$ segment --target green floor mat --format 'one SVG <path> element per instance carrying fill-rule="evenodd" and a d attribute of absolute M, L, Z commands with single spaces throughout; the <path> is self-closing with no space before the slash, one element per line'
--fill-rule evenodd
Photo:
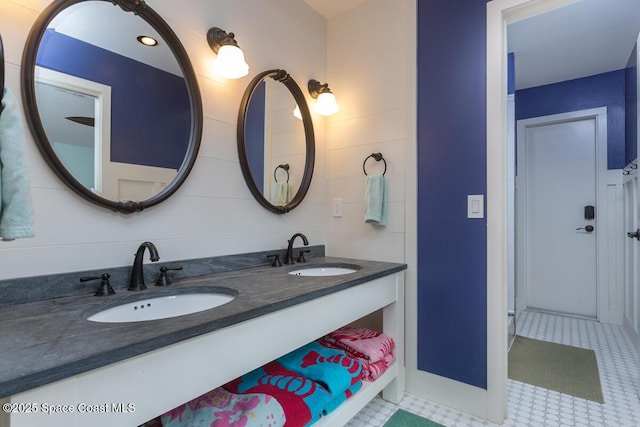
<path fill-rule="evenodd" d="M 398 409 L 389 419 L 384 425 L 384 427 L 445 427 L 440 424 L 409 412 L 402 409 Z"/>
<path fill-rule="evenodd" d="M 576 347 L 516 336 L 508 355 L 508 375 L 510 379 L 596 402 L 604 403 L 595 351 Z"/>

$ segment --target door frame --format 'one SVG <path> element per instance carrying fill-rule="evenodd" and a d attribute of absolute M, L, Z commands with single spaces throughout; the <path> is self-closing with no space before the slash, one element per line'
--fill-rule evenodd
<path fill-rule="evenodd" d="M 100 83 L 36 65 L 35 82 L 45 84 L 66 90 L 78 92 L 96 98 L 95 114 L 94 137 L 95 152 L 94 159 L 94 185 L 90 190 L 98 194 L 104 194 L 105 189 L 109 187 L 110 180 L 111 144 L 111 87 Z"/>
<path fill-rule="evenodd" d="M 592 109 L 582 110 L 518 120 L 517 125 L 517 139 L 516 216 L 516 304 L 519 313 L 527 306 L 529 287 L 527 271 L 528 266 L 527 239 L 526 227 L 527 221 L 527 163 L 525 159 L 526 131 L 530 128 L 593 119 L 595 120 L 595 141 L 596 147 L 595 158 L 596 162 L 595 169 L 595 206 L 597 227 L 595 236 L 596 240 L 596 318 L 600 321 L 607 321 L 609 317 L 607 313 L 609 290 L 609 261 L 607 255 L 607 244 L 609 237 L 607 198 L 607 178 L 608 174 L 607 151 L 607 107 L 601 107 Z"/>
<path fill-rule="evenodd" d="M 486 81 L 487 175 L 487 319 L 487 418 L 494 423 L 502 423 L 507 414 L 507 386 L 508 382 L 507 363 L 507 292 L 507 149 L 507 25 L 581 0 L 492 0 L 487 3 L 487 45 L 486 54 L 487 74 Z"/>

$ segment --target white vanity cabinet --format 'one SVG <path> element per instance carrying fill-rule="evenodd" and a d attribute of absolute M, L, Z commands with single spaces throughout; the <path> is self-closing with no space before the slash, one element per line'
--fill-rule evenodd
<path fill-rule="evenodd" d="M 351 322 L 379 309 L 383 308 L 383 331 L 396 341 L 397 361 L 375 382 L 366 384 L 360 391 L 328 416 L 321 418 L 315 426 L 342 426 L 382 390 L 384 399 L 398 403 L 404 392 L 404 272 L 398 272 L 254 318 L 115 363 L 14 395 L 2 402 L 15 412 L 0 414 L 0 427 L 33 427 L 58 425 L 91 427 L 137 426 L 173 408 Z"/>

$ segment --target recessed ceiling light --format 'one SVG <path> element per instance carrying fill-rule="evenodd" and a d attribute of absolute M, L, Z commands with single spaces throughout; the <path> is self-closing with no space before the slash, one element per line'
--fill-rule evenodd
<path fill-rule="evenodd" d="M 150 36 L 142 35 L 141 35 L 137 37 L 137 40 L 141 43 L 146 46 L 154 46 L 158 45 L 158 41 L 154 38 Z"/>

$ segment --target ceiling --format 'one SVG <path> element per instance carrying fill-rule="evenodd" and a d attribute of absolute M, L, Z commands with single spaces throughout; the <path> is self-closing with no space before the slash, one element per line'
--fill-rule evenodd
<path fill-rule="evenodd" d="M 72 5 L 54 18 L 48 27 L 60 33 L 135 60 L 182 77 L 182 72 L 178 63 L 170 49 L 157 32 L 145 21 L 133 13 L 127 12 L 109 2 L 85 2 Z M 148 35 L 157 39 L 160 43 L 154 47 L 143 46 L 135 38 L 140 35 Z"/>
<path fill-rule="evenodd" d="M 625 67 L 640 30 L 640 0 L 582 0 L 539 16 L 508 25 L 508 52 L 514 52 L 516 57 L 516 88 L 522 89 L 621 69 Z M 328 20 L 342 14 L 370 0 L 303 0 Z"/>
<path fill-rule="evenodd" d="M 303 0 L 319 13 L 327 19 L 330 19 L 346 12 L 370 0 Z"/>
<path fill-rule="evenodd" d="M 570 5 L 508 26 L 508 52 L 515 52 L 516 66 L 516 88 L 521 89 L 568 80 L 625 68 L 640 30 L 640 0 L 583 0 Z"/>

